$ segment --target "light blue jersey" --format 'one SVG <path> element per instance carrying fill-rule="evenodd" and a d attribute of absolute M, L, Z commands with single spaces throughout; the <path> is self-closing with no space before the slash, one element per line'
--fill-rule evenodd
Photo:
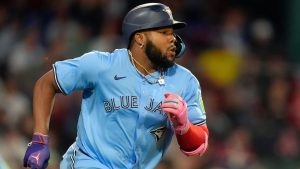
<path fill-rule="evenodd" d="M 164 72 L 165 85 L 161 85 L 157 83 L 151 84 L 142 76 L 140 75 L 130 61 L 127 49 L 118 49 L 111 53 L 107 53 L 95 51 L 87 53 L 80 57 L 63 61 L 56 62 L 53 67 L 57 84 L 63 94 L 69 94 L 76 90 L 83 90 L 83 96 L 80 114 L 78 124 L 78 134 L 75 145 L 74 143 L 65 155 L 61 166 L 63 169 L 67 165 L 75 166 L 75 168 L 110 168 L 127 169 L 131 168 L 146 169 L 153 169 L 161 160 L 169 145 L 173 134 L 171 127 L 166 115 L 161 108 L 161 104 L 164 99 L 164 93 L 173 93 L 179 95 L 187 102 L 189 120 L 194 124 L 200 124 L 205 123 L 206 117 L 204 108 L 202 103 L 201 92 L 198 81 L 192 73 L 183 67 L 176 64 Z M 150 81 L 155 81 L 159 75 L 158 71 L 146 76 Z"/>

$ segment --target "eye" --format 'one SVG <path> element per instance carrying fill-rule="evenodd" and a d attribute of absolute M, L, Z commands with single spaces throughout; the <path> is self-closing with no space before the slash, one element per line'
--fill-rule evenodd
<path fill-rule="evenodd" d="M 169 31 L 160 31 L 158 32 L 164 35 L 172 35 L 173 33 Z"/>
<path fill-rule="evenodd" d="M 167 35 L 167 31 L 160 31 L 159 33 L 166 35 Z"/>

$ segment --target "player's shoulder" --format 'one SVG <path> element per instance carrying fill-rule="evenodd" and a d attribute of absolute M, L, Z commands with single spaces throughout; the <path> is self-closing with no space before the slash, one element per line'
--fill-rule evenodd
<path fill-rule="evenodd" d="M 178 64 L 174 64 L 174 66 L 173 66 L 169 69 L 170 73 L 173 73 L 178 75 L 189 76 L 194 76 L 192 72 L 190 70 L 183 66 Z"/>
<path fill-rule="evenodd" d="M 116 59 L 125 55 L 127 55 L 127 49 L 123 48 L 119 49 L 115 49 L 114 51 L 110 52 L 97 51 L 95 50 L 88 53 L 86 54 L 95 55 L 98 57 L 110 58 L 111 57 L 112 59 Z"/>
<path fill-rule="evenodd" d="M 94 62 L 100 64 L 104 64 L 108 65 L 113 64 L 127 57 L 120 57 L 126 55 L 127 55 L 127 49 L 116 49 L 112 52 L 107 52 L 94 50 L 86 53 L 81 56 L 82 59 L 90 62 Z"/>
<path fill-rule="evenodd" d="M 186 79 L 186 81 L 192 81 L 190 80 L 197 82 L 195 83 L 199 83 L 197 78 L 190 70 L 183 66 L 178 64 L 174 64 L 174 66 L 172 66 L 172 67 L 168 69 L 167 74 L 167 75 L 175 77 L 179 79 Z"/>

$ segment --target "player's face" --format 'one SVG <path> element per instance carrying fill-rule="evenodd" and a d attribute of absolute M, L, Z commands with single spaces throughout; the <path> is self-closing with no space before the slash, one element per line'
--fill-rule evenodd
<path fill-rule="evenodd" d="M 156 30 L 149 32 L 145 46 L 145 52 L 149 59 L 152 63 L 154 67 L 161 68 L 167 68 L 173 66 L 175 62 L 175 52 L 176 48 L 175 43 L 175 38 L 173 34 L 173 29 L 171 28 L 164 28 L 162 29 Z"/>

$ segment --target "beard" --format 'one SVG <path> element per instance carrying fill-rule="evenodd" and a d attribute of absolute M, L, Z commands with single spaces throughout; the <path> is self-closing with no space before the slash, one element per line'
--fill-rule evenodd
<path fill-rule="evenodd" d="M 167 57 L 162 54 L 157 47 L 156 48 L 152 42 L 153 41 L 147 40 L 147 42 L 145 48 L 145 52 L 148 58 L 151 62 L 153 67 L 158 70 L 161 69 L 165 69 L 171 67 L 175 64 L 175 58 L 172 60 L 168 60 Z"/>

